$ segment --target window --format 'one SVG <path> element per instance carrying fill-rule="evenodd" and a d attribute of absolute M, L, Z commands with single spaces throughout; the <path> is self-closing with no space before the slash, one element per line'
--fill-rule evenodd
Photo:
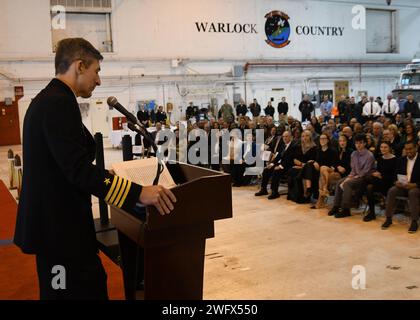
<path fill-rule="evenodd" d="M 398 51 L 397 45 L 396 24 L 396 11 L 394 10 L 366 9 L 366 29 L 367 53 L 397 53 Z"/>
<path fill-rule="evenodd" d="M 396 11 L 394 10 L 366 9 L 366 53 L 398 53 L 397 43 L 396 22 Z"/>
<path fill-rule="evenodd" d="M 402 74 L 401 79 L 401 85 L 408 85 L 412 86 L 414 85 L 419 86 L 420 84 L 420 74 L 416 73 L 412 73 L 410 74 Z"/>
<path fill-rule="evenodd" d="M 61 39 L 72 37 L 81 37 L 87 40 L 101 52 L 113 52 L 111 29 L 111 0 L 51 0 L 51 15 L 52 21 L 57 20 L 59 14 L 62 18 L 58 27 L 52 22 L 52 42 L 54 53 L 57 44 Z M 59 12 L 55 6 L 64 6 L 65 12 Z"/>

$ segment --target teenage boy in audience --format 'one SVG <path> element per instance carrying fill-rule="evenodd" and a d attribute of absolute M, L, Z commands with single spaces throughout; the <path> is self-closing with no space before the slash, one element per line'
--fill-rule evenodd
<path fill-rule="evenodd" d="M 342 218 L 351 216 L 350 210 L 354 191 L 362 189 L 366 183 L 366 178 L 370 176 L 374 171 L 375 160 L 374 156 L 370 151 L 366 149 L 367 142 L 365 134 L 360 134 L 355 137 L 355 143 L 356 151 L 353 152 L 351 156 L 351 171 L 348 176 L 338 181 L 335 190 L 334 207 L 329 211 L 328 215 L 332 216 L 333 215 L 337 218 Z"/>

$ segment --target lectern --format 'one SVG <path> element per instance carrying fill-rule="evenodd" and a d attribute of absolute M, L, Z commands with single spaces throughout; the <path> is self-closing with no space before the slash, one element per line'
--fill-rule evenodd
<path fill-rule="evenodd" d="M 214 237 L 214 221 L 232 217 L 232 203 L 231 180 L 230 175 L 203 168 L 181 163 L 174 163 L 166 165 L 177 185 L 171 189 L 177 199 L 174 210 L 169 215 L 161 216 L 153 206 L 145 207 L 144 214 L 123 211 L 111 206 L 111 222 L 117 228 L 121 254 L 121 265 L 123 273 L 126 300 L 136 299 L 136 279 L 139 273 L 144 273 L 144 299 L 175 300 L 201 300 L 203 293 L 203 282 L 205 247 L 206 239 Z"/>

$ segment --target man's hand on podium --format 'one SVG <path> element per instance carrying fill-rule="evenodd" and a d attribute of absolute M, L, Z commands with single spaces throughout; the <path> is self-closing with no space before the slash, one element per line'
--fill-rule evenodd
<path fill-rule="evenodd" d="M 167 189 L 162 186 L 158 185 L 159 186 L 143 186 L 139 199 L 140 202 L 145 205 L 152 205 L 157 208 L 161 215 L 169 214 L 174 208 L 173 203 L 176 203 L 177 200 L 173 193 L 168 189 Z"/>

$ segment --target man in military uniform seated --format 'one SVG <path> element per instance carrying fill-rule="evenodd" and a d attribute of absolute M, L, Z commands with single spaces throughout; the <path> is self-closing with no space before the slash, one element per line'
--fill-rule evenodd
<path fill-rule="evenodd" d="M 283 176 L 284 179 L 288 170 L 293 167 L 293 160 L 295 153 L 294 151 L 295 145 L 292 141 L 292 137 L 290 131 L 285 131 L 282 136 L 283 142 L 280 148 L 280 151 L 274 154 L 272 159 L 263 171 L 262 180 L 260 191 L 255 194 L 255 196 L 259 196 L 268 195 L 267 187 L 270 177 L 272 178 L 271 187 L 272 194 L 267 199 L 274 199 L 279 197 L 278 189 L 280 180 Z"/>

